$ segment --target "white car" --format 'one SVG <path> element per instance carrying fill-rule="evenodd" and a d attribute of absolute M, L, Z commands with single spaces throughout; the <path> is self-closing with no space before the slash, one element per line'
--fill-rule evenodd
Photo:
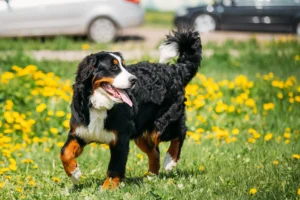
<path fill-rule="evenodd" d="M 96 42 L 109 42 L 114 39 L 120 29 L 140 25 L 144 22 L 144 11 L 139 4 L 139 0 L 0 0 L 0 37 L 40 36 L 61 35 L 88 35 L 89 39 Z"/>

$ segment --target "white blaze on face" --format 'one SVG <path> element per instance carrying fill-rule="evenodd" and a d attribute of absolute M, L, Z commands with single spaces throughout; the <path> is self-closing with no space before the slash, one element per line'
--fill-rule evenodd
<path fill-rule="evenodd" d="M 127 89 L 131 88 L 132 84 L 131 86 L 130 78 L 136 78 L 131 74 L 122 66 L 122 62 L 120 57 L 111 53 L 110 54 L 110 55 L 117 59 L 119 63 L 119 68 L 120 66 L 121 71 L 114 79 L 113 83 L 112 84 L 115 88 L 122 89 Z"/>

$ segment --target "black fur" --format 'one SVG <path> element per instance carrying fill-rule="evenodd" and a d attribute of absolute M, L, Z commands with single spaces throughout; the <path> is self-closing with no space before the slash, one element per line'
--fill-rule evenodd
<path fill-rule="evenodd" d="M 107 111 L 108 115 L 105 122 L 105 129 L 118 132 L 118 137 L 117 144 L 111 147 L 111 158 L 108 171 L 108 177 L 120 176 L 124 176 L 127 157 L 129 149 L 129 140 L 139 137 L 147 131 L 151 132 L 155 130 L 159 132 L 161 141 L 169 141 L 179 137 L 182 146 L 186 134 L 187 128 L 185 124 L 185 93 L 184 88 L 195 75 L 200 65 L 202 57 L 201 58 L 202 48 L 200 38 L 198 32 L 187 30 L 178 30 L 169 35 L 164 44 L 177 43 L 179 54 L 176 64 L 167 64 L 142 62 L 126 67 L 126 70 L 138 78 L 135 88 L 127 91 L 133 102 L 133 109 L 124 103 L 115 105 L 112 109 Z M 71 109 L 72 109 L 71 127 L 82 124 L 87 126 L 89 123 L 89 98 L 92 93 L 92 78 L 95 74 L 94 68 L 103 62 L 103 55 L 108 54 L 101 51 L 100 53 L 91 55 L 84 59 L 79 65 L 75 83 L 73 87 L 74 93 Z"/>

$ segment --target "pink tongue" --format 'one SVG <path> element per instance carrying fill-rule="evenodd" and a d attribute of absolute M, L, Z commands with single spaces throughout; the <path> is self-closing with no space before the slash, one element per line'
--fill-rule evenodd
<path fill-rule="evenodd" d="M 126 93 L 127 92 L 125 92 L 122 90 L 118 90 L 119 95 L 120 93 L 121 98 L 123 101 L 124 102 L 130 106 L 131 108 L 132 106 L 132 102 Z"/>

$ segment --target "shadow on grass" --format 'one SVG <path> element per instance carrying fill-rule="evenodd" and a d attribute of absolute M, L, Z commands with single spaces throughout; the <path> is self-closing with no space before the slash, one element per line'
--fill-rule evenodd
<path fill-rule="evenodd" d="M 70 188 L 70 192 L 72 193 L 81 192 L 83 189 L 88 188 L 92 188 L 97 191 L 98 190 L 100 190 L 100 188 L 104 182 L 106 180 L 102 178 L 88 178 L 90 179 L 86 180 L 82 183 L 75 185 L 74 185 Z M 133 185 L 133 184 L 137 185 L 141 185 L 143 182 L 143 177 L 129 177 L 131 178 L 127 178 L 123 179 L 123 182 L 129 185 Z"/>
<path fill-rule="evenodd" d="M 100 190 L 101 185 L 104 183 L 105 179 L 101 178 L 92 178 L 94 177 L 87 179 L 82 183 L 73 186 L 70 190 L 71 193 L 81 192 L 83 189 L 88 188 L 94 188 L 95 191 Z M 189 178 L 196 175 L 203 174 L 202 172 L 190 170 L 184 170 L 176 169 L 170 172 L 162 171 L 158 176 L 159 179 L 168 178 L 166 179 L 180 177 Z M 135 185 L 140 186 L 143 184 L 144 180 L 147 176 L 140 176 L 136 177 L 127 177 L 121 182 L 123 182 L 127 185 Z M 154 175 L 149 175 L 152 176 L 156 176 Z"/>

